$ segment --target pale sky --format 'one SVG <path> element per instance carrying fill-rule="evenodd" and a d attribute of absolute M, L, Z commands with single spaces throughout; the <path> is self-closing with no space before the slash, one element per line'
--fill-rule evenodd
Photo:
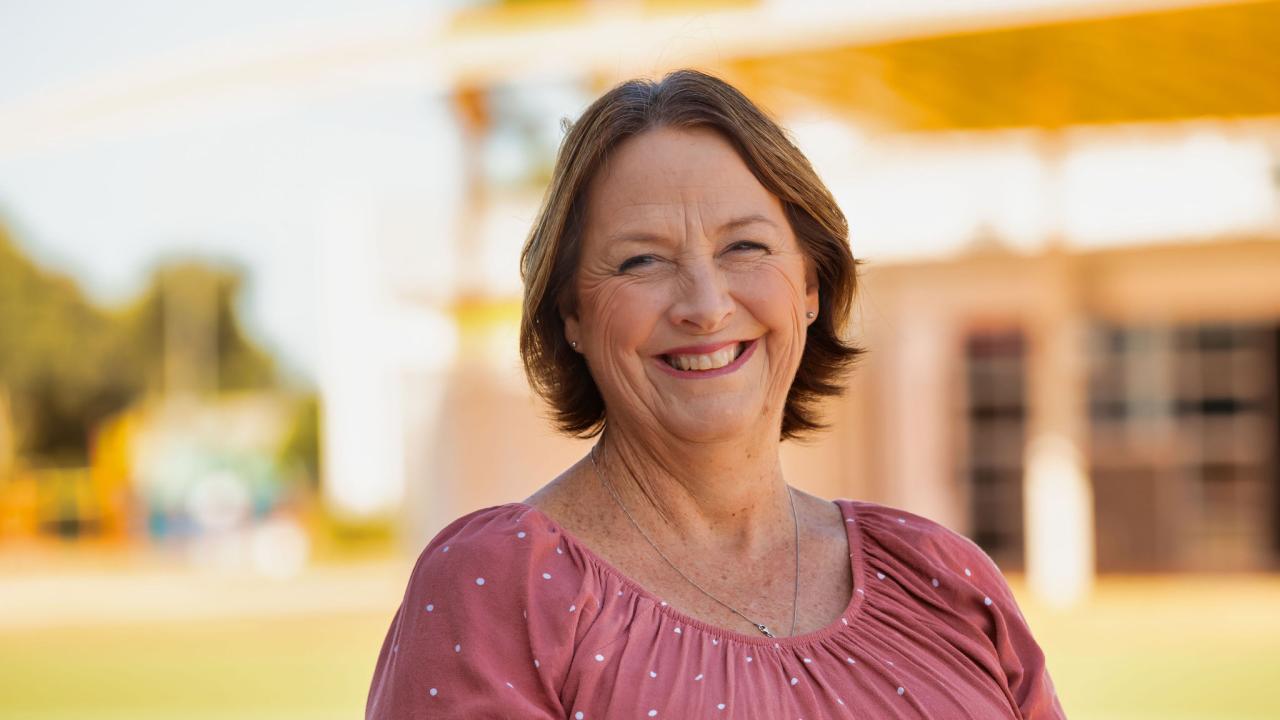
<path fill-rule="evenodd" d="M 116 302 L 139 291 L 151 267 L 162 257 L 192 254 L 234 261 L 249 271 L 244 315 L 252 333 L 293 368 L 314 378 L 316 339 L 314 252 L 316 205 L 349 193 L 375 194 L 411 206 L 413 196 L 447 199 L 448 194 L 425 168 L 448 159 L 448 116 L 440 103 L 415 92 L 372 89 L 358 95 L 300 103 L 244 102 L 219 108 L 207 118 L 147 128 L 0 156 L 0 211 L 15 227 L 22 247 L 47 267 L 70 273 L 98 300 Z M 46 93 L 91 82 L 94 78 L 139 68 L 145 77 L 147 64 L 236 38 L 296 34 L 299 28 L 355 22 L 428 22 L 443 3 L 414 0 L 230 0 L 214 3 L 137 0 L 114 3 L 66 0 L 28 2 L 0 1 L 0 112 Z M 430 214 L 430 200 L 417 207 Z"/>

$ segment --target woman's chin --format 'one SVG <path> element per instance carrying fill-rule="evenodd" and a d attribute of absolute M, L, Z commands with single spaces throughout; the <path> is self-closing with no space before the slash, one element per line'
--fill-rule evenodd
<path fill-rule="evenodd" d="M 760 428 L 762 417 L 761 413 L 750 413 L 741 409 L 705 408 L 693 413 L 692 408 L 668 419 L 664 426 L 667 432 L 676 437 L 687 442 L 710 443 L 752 437 Z"/>

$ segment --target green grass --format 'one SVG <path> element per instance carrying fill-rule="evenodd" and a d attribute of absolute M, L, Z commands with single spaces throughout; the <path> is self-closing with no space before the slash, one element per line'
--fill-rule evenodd
<path fill-rule="evenodd" d="M 234 718 L 274 720 L 345 720 L 362 717 L 369 680 L 390 615 L 313 618 L 234 620 L 174 624 L 5 632 L 0 637 L 0 716 L 9 720 L 149 720 Z"/>
<path fill-rule="evenodd" d="M 1024 601 L 1024 611 L 1043 650 L 1065 709 L 1072 720 L 1250 720 L 1280 719 L 1280 577 L 1198 577 L 1190 578 L 1111 579 L 1102 582 L 1090 604 L 1066 613 L 1055 613 Z"/>
<path fill-rule="evenodd" d="M 293 618 L 154 623 L 112 626 L 0 631 L 0 716 L 8 720 L 149 720 L 234 718 L 272 720 L 361 718 L 370 675 L 390 616 L 389 611 Z M 1105 580 L 1088 606 L 1059 614 L 1024 600 L 1023 609 L 1045 653 L 1062 702 L 1071 720 L 1259 720 L 1280 717 L 1280 578 L 1204 578 Z M 1020 598 L 1027 594 L 1015 583 Z"/>

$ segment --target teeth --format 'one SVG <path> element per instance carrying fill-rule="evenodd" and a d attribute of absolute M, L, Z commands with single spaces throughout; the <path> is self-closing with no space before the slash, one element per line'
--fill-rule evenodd
<path fill-rule="evenodd" d="M 695 355 L 665 355 L 668 364 L 677 369 L 688 371 L 706 371 L 726 366 L 737 359 L 741 346 L 738 342 L 711 354 Z"/>

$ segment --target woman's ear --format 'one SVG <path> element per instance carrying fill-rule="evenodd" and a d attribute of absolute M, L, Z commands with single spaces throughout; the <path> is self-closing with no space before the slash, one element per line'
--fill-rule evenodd
<path fill-rule="evenodd" d="M 567 302 L 563 301 L 559 305 L 559 310 L 564 328 L 564 336 L 565 340 L 574 351 L 579 351 L 580 335 L 580 323 L 576 307 Z"/>
<path fill-rule="evenodd" d="M 567 315 L 563 317 L 565 339 L 574 350 L 578 350 L 578 346 L 580 333 L 580 327 L 578 319 L 576 315 Z"/>

